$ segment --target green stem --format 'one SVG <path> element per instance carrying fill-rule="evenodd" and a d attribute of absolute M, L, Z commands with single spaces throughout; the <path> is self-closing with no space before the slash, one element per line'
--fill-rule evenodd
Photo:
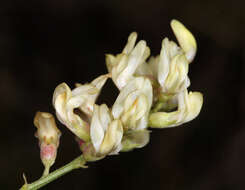
<path fill-rule="evenodd" d="M 35 190 L 40 188 L 44 186 L 58 178 L 71 171 L 75 169 L 82 168 L 83 166 L 83 168 L 87 167 L 85 165 L 86 161 L 82 155 L 81 155 L 69 163 L 62 167 L 56 170 L 44 177 L 42 177 L 36 181 L 32 183 L 28 184 L 29 183 L 24 184 L 20 189 L 21 190 Z"/>
<path fill-rule="evenodd" d="M 48 166 L 46 167 L 45 167 L 42 177 L 44 177 L 48 175 L 49 173 L 49 171 L 50 167 Z"/>

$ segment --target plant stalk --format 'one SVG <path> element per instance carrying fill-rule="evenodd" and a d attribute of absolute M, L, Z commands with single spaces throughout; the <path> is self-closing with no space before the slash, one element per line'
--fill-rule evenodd
<path fill-rule="evenodd" d="M 37 180 L 32 183 L 28 184 L 27 182 L 19 189 L 22 190 L 36 190 L 44 186 L 58 178 L 71 171 L 75 169 L 82 168 L 86 168 L 85 164 L 86 162 L 86 161 L 82 155 L 81 155 L 69 163 L 62 167 L 41 178 Z"/>

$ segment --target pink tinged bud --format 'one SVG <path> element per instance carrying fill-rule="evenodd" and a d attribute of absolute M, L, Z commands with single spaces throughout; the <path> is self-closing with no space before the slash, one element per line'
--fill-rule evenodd
<path fill-rule="evenodd" d="M 35 135 L 39 140 L 40 150 L 40 155 L 42 162 L 44 165 L 46 170 L 48 171 L 50 167 L 54 164 L 56 158 L 57 150 L 57 149 L 59 145 L 59 139 L 61 134 L 59 130 L 56 125 L 55 120 L 52 114 L 44 112 L 37 112 L 34 119 L 34 125 L 37 127 L 37 131 Z"/>
<path fill-rule="evenodd" d="M 53 164 L 55 160 L 57 151 L 57 147 L 55 145 L 51 144 L 46 144 L 44 143 L 40 145 L 40 155 L 41 159 L 45 166 L 47 165 L 49 166 L 53 165 Z"/>

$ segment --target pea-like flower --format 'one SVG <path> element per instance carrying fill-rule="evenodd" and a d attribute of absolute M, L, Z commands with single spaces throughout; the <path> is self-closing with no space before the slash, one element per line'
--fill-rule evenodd
<path fill-rule="evenodd" d="M 37 131 L 35 135 L 39 140 L 40 152 L 40 157 L 44 166 L 45 166 L 45 170 L 44 175 L 48 175 L 49 169 L 54 163 L 56 158 L 57 153 L 57 149 L 59 145 L 59 139 L 61 134 L 56 125 L 55 120 L 52 114 L 44 112 L 37 112 L 34 118 L 34 124 L 37 128 Z"/>
<path fill-rule="evenodd" d="M 114 118 L 119 119 L 122 121 L 124 129 L 127 130 L 141 130 L 146 128 L 147 127 L 148 119 L 148 115 L 151 108 L 153 95 L 152 94 L 152 86 L 150 80 L 144 77 L 136 77 L 130 81 L 121 91 L 114 104 L 112 108 L 112 113 Z"/>
<path fill-rule="evenodd" d="M 174 42 L 168 42 L 170 41 L 166 38 L 165 38 L 162 43 L 162 49 L 160 55 L 158 66 L 158 81 L 161 86 L 161 90 L 163 93 L 170 94 L 175 94 L 179 92 L 188 87 L 190 83 L 187 75 L 188 73 L 188 62 L 186 58 L 181 49 L 180 50 Z"/>
<path fill-rule="evenodd" d="M 90 130 L 91 140 L 97 156 L 104 156 L 108 154 L 117 154 L 121 149 L 121 142 L 123 135 L 123 129 L 121 121 L 117 119 L 114 120 L 112 115 L 110 111 L 106 105 L 104 104 L 103 104 L 99 106 L 97 105 L 94 106 L 94 110 L 91 122 L 91 126 Z"/>
<path fill-rule="evenodd" d="M 80 84 L 76 85 L 78 87 L 71 91 L 71 90 L 67 84 L 63 83 L 57 86 L 54 92 L 53 99 L 53 104 L 55 108 L 57 117 L 61 123 L 62 123 L 67 127 L 77 136 L 82 140 L 87 141 L 90 139 L 89 130 L 89 125 L 88 123 L 92 115 L 95 102 L 99 94 L 101 89 L 105 83 L 109 76 L 108 73 L 107 75 L 103 75 L 97 78 L 90 83 L 82 85 Z M 75 108 L 79 109 L 85 114 L 86 118 L 82 119 L 77 113 L 73 113 Z"/>
<path fill-rule="evenodd" d="M 152 113 L 149 118 L 149 126 L 155 128 L 159 128 L 174 127 L 190 121 L 197 117 L 200 112 L 203 102 L 203 97 L 201 93 L 197 92 L 189 92 L 188 94 L 187 89 L 182 92 L 178 94 L 178 107 L 177 111 L 169 112 L 160 112 Z"/>
<path fill-rule="evenodd" d="M 190 85 L 190 81 L 187 74 L 188 74 L 189 63 L 193 60 L 196 53 L 196 42 L 193 36 L 186 27 L 177 20 L 173 20 L 171 23 L 172 28 L 180 45 L 180 48 L 175 42 L 169 41 L 166 37 L 162 42 L 162 48 L 159 56 L 155 57 L 151 57 L 148 63 L 144 63 L 137 68 L 136 75 L 143 75 L 148 76 L 156 81 L 160 84 L 161 88 L 162 89 L 157 91 L 166 94 L 164 95 L 176 94 L 184 90 Z"/>
<path fill-rule="evenodd" d="M 113 81 L 120 91 L 134 76 L 134 74 L 138 66 L 145 62 L 145 60 L 149 57 L 150 53 L 150 50 L 145 41 L 142 40 L 138 42 L 135 47 L 135 43 L 137 38 L 137 33 L 133 31 L 128 38 L 128 41 L 125 47 L 121 53 L 115 56 L 110 54 L 106 54 L 106 64 L 109 72 L 111 73 Z"/>

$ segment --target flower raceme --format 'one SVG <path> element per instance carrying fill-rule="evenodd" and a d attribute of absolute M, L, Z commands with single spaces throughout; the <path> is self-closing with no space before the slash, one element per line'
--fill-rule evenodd
<path fill-rule="evenodd" d="M 55 109 L 58 120 L 68 128 L 75 136 L 80 148 L 82 155 L 72 161 L 66 165 L 49 174 L 49 170 L 55 161 L 61 133 L 56 126 L 54 118 L 52 114 L 44 112 L 37 112 L 34 119 L 34 125 L 38 128 L 35 136 L 39 139 L 40 151 L 40 157 L 45 168 L 42 177 L 33 183 L 28 183 L 25 179 L 25 183 L 20 190 L 35 189 L 40 188 L 59 177 L 72 170 L 77 168 L 86 167 L 84 163 L 95 161 L 102 159 L 108 155 L 115 155 L 121 152 L 130 151 L 137 148 L 141 148 L 148 144 L 150 137 L 150 132 L 149 127 L 154 128 L 165 128 L 178 126 L 194 119 L 198 116 L 201 110 L 203 102 L 203 95 L 199 92 L 188 92 L 190 81 L 188 74 L 189 66 L 195 56 L 197 48 L 196 41 L 194 37 L 191 33 L 183 24 L 176 20 L 171 20 L 171 27 L 177 39 L 179 46 L 174 42 L 165 37 L 162 41 L 162 47 L 159 55 L 150 57 L 150 49 L 143 39 L 136 43 L 137 35 L 136 31 L 129 35 L 128 40 L 122 52 L 116 55 L 110 54 L 106 54 L 106 64 L 108 73 L 95 78 L 92 82 L 84 84 L 75 83 L 75 88 L 71 89 L 66 83 L 62 83 L 55 88 L 53 95 L 53 105 Z M 119 94 L 111 108 L 105 104 L 97 105 L 96 100 L 108 78 L 111 78 L 114 83 L 119 90 Z"/>
<path fill-rule="evenodd" d="M 148 127 L 157 128 L 162 128 L 178 126 L 194 119 L 200 112 L 202 106 L 203 100 L 202 94 L 198 92 L 187 92 L 190 85 L 190 80 L 188 76 L 189 65 L 193 60 L 195 56 L 197 47 L 195 39 L 189 30 L 182 24 L 179 21 L 173 20 L 171 26 L 179 44 L 179 47 L 175 42 L 171 41 L 167 38 L 163 38 L 160 55 L 148 58 L 150 55 L 150 50 L 145 41 L 142 40 L 136 43 L 137 33 L 134 32 L 129 35 L 127 43 L 121 53 L 116 55 L 106 54 L 106 65 L 109 73 L 98 77 L 90 83 L 84 84 L 76 84 L 76 86 L 72 91 L 65 82 L 57 86 L 53 95 L 53 103 L 58 120 L 75 134 L 77 138 L 85 159 L 88 161 L 95 161 L 105 157 L 107 155 L 117 154 L 121 151 L 127 151 L 145 146 L 149 142 L 150 134 Z M 97 105 L 96 100 L 108 78 L 111 78 L 119 90 L 119 94 L 111 108 L 108 108 L 106 104 Z"/>

